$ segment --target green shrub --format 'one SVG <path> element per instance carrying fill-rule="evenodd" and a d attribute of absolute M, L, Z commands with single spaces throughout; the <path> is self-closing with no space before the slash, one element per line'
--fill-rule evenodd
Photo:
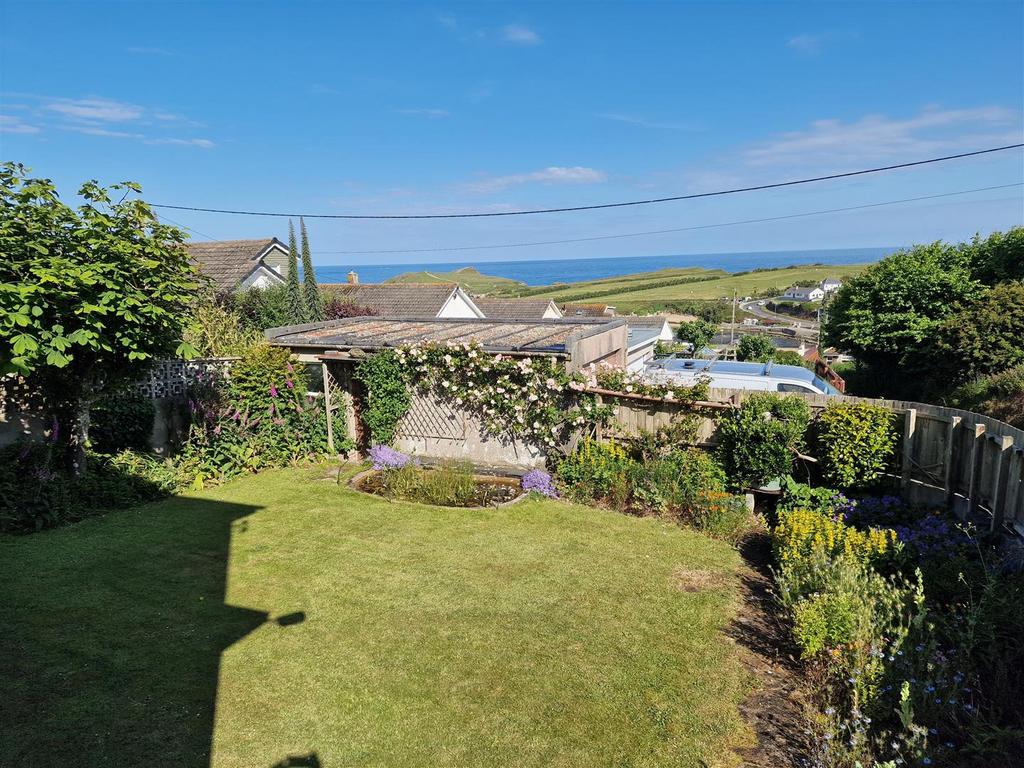
<path fill-rule="evenodd" d="M 952 404 L 965 409 L 979 412 L 1018 427 L 1024 428 L 1024 365 L 1018 365 L 1000 373 L 984 377 L 958 388 L 951 397 Z"/>
<path fill-rule="evenodd" d="M 155 418 L 155 407 L 153 399 L 135 389 L 126 389 L 103 396 L 96 401 L 90 410 L 91 425 L 89 435 L 92 448 L 99 453 L 110 454 L 129 449 L 143 451 L 148 449 Z"/>
<path fill-rule="evenodd" d="M 260 345 L 251 349 L 233 366 L 229 383 L 215 378 L 197 383 L 189 393 L 194 417 L 188 440 L 175 461 L 182 482 L 195 488 L 268 467 L 285 466 L 328 457 L 327 418 L 322 399 L 309 396 L 306 368 L 293 362 L 287 349 Z M 343 441 L 335 448 L 344 453 L 350 446 Z M 345 434 L 340 422 L 335 432 Z"/>
<path fill-rule="evenodd" d="M 787 475 L 792 468 L 795 452 L 803 448 L 805 434 L 810 416 L 809 408 L 802 399 L 768 394 L 754 394 L 747 398 L 740 408 L 725 416 L 719 424 L 719 457 L 731 482 L 737 487 L 759 487 L 781 476 Z"/>
<path fill-rule="evenodd" d="M 264 288 L 254 288 L 218 297 L 219 302 L 239 314 L 245 326 L 261 333 L 268 328 L 285 326 L 289 324 L 287 285 L 277 285 Z"/>
<path fill-rule="evenodd" d="M 815 424 L 817 452 L 826 481 L 840 489 L 855 490 L 867 488 L 882 476 L 894 453 L 897 440 L 895 428 L 896 415 L 884 407 L 867 404 L 837 401 L 831 403 L 820 415 Z"/>
<path fill-rule="evenodd" d="M 190 322 L 185 331 L 184 340 L 192 346 L 199 357 L 233 357 L 242 355 L 251 347 L 262 342 L 264 338 L 262 331 L 251 323 L 237 310 L 225 302 L 218 302 L 212 298 L 202 298 L 192 309 Z"/>
<path fill-rule="evenodd" d="M 367 393 L 361 412 L 361 418 L 373 444 L 388 445 L 393 442 L 398 422 L 408 412 L 411 402 L 407 371 L 394 350 L 381 350 L 362 360 L 355 369 L 355 378 L 365 385 Z"/>
<path fill-rule="evenodd" d="M 0 450 L 0 532 L 27 533 L 68 523 L 113 510 L 137 505 L 164 495 L 172 489 L 175 483 L 153 466 L 149 457 L 127 451 L 112 457 L 90 453 L 86 471 L 75 477 L 66 471 L 61 450 L 50 443 L 17 443 Z"/>
<path fill-rule="evenodd" d="M 583 502 L 602 499 L 617 508 L 624 508 L 630 494 L 630 477 L 639 464 L 629 456 L 623 447 L 614 442 L 602 443 L 585 438 L 577 449 L 557 464 L 556 474 L 566 496 L 576 501 Z"/>
<path fill-rule="evenodd" d="M 637 463 L 631 467 L 630 478 L 633 499 L 637 506 L 651 512 L 669 512 L 679 515 L 690 515 L 707 498 L 713 494 L 720 494 L 725 490 L 726 477 L 721 465 L 709 454 L 694 447 L 674 451 L 665 457 L 649 460 L 643 464 Z"/>
<path fill-rule="evenodd" d="M 749 334 L 741 337 L 738 343 L 736 352 L 737 360 L 744 361 L 769 362 L 775 356 L 775 347 L 769 336 L 761 334 Z"/>
<path fill-rule="evenodd" d="M 274 346 L 264 343 L 250 348 L 231 368 L 228 384 L 228 394 L 236 405 L 244 405 L 246 410 L 253 414 L 269 413 L 276 400 L 283 394 L 287 394 L 289 390 L 299 397 L 304 396 L 307 390 L 307 379 L 304 369 L 297 368 L 292 362 L 291 353 L 287 348 Z"/>
<path fill-rule="evenodd" d="M 743 540 L 758 525 L 758 521 L 747 507 L 744 497 L 720 492 L 703 495 L 682 520 L 686 523 L 710 536 L 736 544 Z"/>

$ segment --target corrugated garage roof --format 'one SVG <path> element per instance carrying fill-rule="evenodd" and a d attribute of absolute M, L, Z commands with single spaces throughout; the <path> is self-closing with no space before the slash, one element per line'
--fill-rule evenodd
<path fill-rule="evenodd" d="M 265 333 L 272 344 L 297 348 L 314 348 L 326 350 L 369 349 L 384 347 L 397 347 L 416 344 L 443 344 L 447 342 L 478 342 L 489 352 L 513 352 L 567 354 L 570 342 L 576 338 L 602 332 L 613 326 L 620 325 L 622 321 L 577 319 L 571 320 L 528 321 L 473 319 L 406 319 L 371 317 L 356 317 L 322 323 L 271 329 Z"/>

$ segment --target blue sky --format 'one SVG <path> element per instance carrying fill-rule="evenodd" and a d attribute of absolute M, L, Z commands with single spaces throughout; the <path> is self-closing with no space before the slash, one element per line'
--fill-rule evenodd
<path fill-rule="evenodd" d="M 213 207 L 331 213 L 433 213 L 598 203 L 704 191 L 905 161 L 1024 141 L 1024 6 L 1023 2 L 901 3 L 400 3 L 4 2 L 0 6 L 0 158 L 20 161 L 56 181 L 69 196 L 83 179 L 139 181 L 151 202 Z M 469 246 L 598 236 L 759 218 L 1022 182 L 1024 155 L 1012 151 L 928 168 L 791 189 L 594 213 L 426 222 L 308 222 L 317 264 L 577 257 L 880 246 L 965 237 L 1023 223 L 1024 201 L 1020 187 L 856 212 L 630 239 L 527 248 L 414 255 L 346 255 L 338 251 Z M 215 239 L 287 234 L 285 220 L 167 211 L 169 218 Z"/>

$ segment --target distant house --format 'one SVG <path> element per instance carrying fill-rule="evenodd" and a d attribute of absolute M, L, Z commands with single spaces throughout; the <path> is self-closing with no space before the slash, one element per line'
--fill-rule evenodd
<path fill-rule="evenodd" d="M 264 239 L 196 242 L 186 244 L 186 249 L 202 274 L 210 278 L 217 290 L 230 292 L 254 288 L 264 288 L 285 283 L 288 270 L 288 247 L 275 237 Z"/>
<path fill-rule="evenodd" d="M 474 303 L 483 312 L 485 317 L 489 319 L 524 320 L 557 319 L 563 317 L 563 313 L 553 301 L 544 299 L 484 298 L 474 298 Z"/>
<path fill-rule="evenodd" d="M 328 294 L 370 309 L 380 316 L 391 318 L 485 318 L 484 313 L 467 293 L 457 283 L 420 283 L 364 284 L 351 282 L 343 284 L 321 284 L 321 288 Z"/>
<path fill-rule="evenodd" d="M 572 302 L 563 304 L 561 308 L 565 317 L 612 317 L 616 315 L 615 307 L 601 303 L 579 303 Z"/>
<path fill-rule="evenodd" d="M 825 296 L 825 292 L 820 286 L 790 286 L 783 295 L 783 298 L 795 301 L 804 302 L 817 302 L 822 300 Z"/>
<path fill-rule="evenodd" d="M 842 287 L 843 283 L 842 281 L 836 278 L 826 278 L 821 282 L 819 286 L 826 294 L 830 294 L 838 290 Z"/>

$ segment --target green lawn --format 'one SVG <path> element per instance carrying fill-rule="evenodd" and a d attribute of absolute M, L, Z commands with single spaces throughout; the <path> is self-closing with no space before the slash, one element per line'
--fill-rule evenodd
<path fill-rule="evenodd" d="M 368 497 L 326 480 L 321 469 L 271 471 L 192 496 L 175 498 L 27 537 L 0 539 L 0 681 L 0 766 L 324 766 L 719 766 L 737 763 L 730 749 L 752 739 L 736 711 L 749 685 L 736 646 L 722 632 L 738 604 L 738 555 L 728 546 L 667 523 L 557 502 L 529 502 L 498 510 L 447 510 Z M 678 588 L 679 570 L 710 570 L 720 583 L 694 593 Z"/>

